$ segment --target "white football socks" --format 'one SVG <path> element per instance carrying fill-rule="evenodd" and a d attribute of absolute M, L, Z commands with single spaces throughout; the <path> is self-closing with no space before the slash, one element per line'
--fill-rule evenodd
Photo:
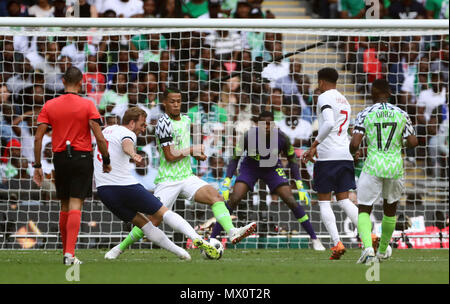
<path fill-rule="evenodd" d="M 202 238 L 187 221 L 178 214 L 172 211 L 169 210 L 164 213 L 163 217 L 163 221 L 169 225 L 171 227 L 178 232 L 182 233 L 188 237 L 193 240 L 198 239 L 202 239 Z"/>
<path fill-rule="evenodd" d="M 337 245 L 340 240 L 338 231 L 336 223 L 336 219 L 333 211 L 331 207 L 331 202 L 329 201 L 319 201 L 320 211 L 322 221 L 324 224 L 329 234 L 334 245 L 335 246 Z"/>
<path fill-rule="evenodd" d="M 184 249 L 180 247 L 175 244 L 165 235 L 163 231 L 156 227 L 150 222 L 149 222 L 140 229 L 144 232 L 144 233 L 147 239 L 161 247 L 181 257 L 186 255 L 187 253 Z"/>
<path fill-rule="evenodd" d="M 342 210 L 343 209 L 346 214 L 350 219 L 355 226 L 356 228 L 358 224 L 358 208 L 351 200 L 347 198 L 347 199 L 340 200 L 339 199 L 338 204 Z"/>

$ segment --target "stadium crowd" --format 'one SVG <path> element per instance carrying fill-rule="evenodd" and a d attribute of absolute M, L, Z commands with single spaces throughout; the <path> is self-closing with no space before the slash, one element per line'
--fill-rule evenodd
<path fill-rule="evenodd" d="M 26 190 L 36 188 L 31 179 L 34 159 L 33 149 L 37 115 L 45 102 L 63 93 L 62 75 L 72 65 L 84 72 L 82 94 L 93 101 L 104 118 L 105 126 L 120 123 L 122 116 L 129 107 L 138 106 L 147 112 L 148 131 L 138 138 L 139 153 L 146 158 L 146 163 L 137 165 L 134 174 L 148 190 L 152 190 L 158 166 L 158 151 L 155 144 L 154 127 L 162 111 L 160 103 L 161 94 L 169 83 L 177 83 L 183 94 L 183 111 L 197 124 L 209 159 L 194 166 L 197 175 L 219 188 L 225 173 L 224 169 L 230 156 L 226 151 L 234 143 L 226 136 L 227 127 L 233 126 L 233 139 L 255 125 L 257 115 L 264 110 L 273 111 L 277 125 L 289 136 L 299 155 L 310 146 L 317 132 L 317 119 L 315 113 L 318 92 L 311 80 L 314 76 L 303 72 L 303 62 L 296 58 L 280 58 L 286 53 L 282 34 L 269 32 L 225 31 L 213 31 L 128 35 L 35 37 L 16 35 L 0 37 L 1 171 L 1 188 Z M 393 94 L 393 103 L 401 105 L 413 118 L 422 149 L 407 152 L 409 165 L 426 166 L 428 176 L 448 178 L 448 86 L 449 42 L 447 37 L 341 37 L 334 46 L 342 56 L 345 69 L 352 72 L 358 92 L 368 99 L 371 81 L 381 78 L 388 78 Z M 263 10 L 263 0 L 80 0 L 79 17 L 127 18 L 276 18 L 270 10 Z M 448 18 L 448 0 L 385 0 L 380 7 L 380 18 Z M 0 2 L 0 16 L 19 17 L 67 17 L 74 11 L 64 0 L 12 1 Z M 330 18 L 365 18 L 365 0 L 312 0 L 313 17 Z M 42 164 L 46 178 L 43 188 L 47 198 L 54 189 L 50 129 L 44 138 Z M 312 168 L 300 164 L 305 186 L 310 188 Z M 39 194 L 29 194 L 16 200 L 39 200 Z"/>

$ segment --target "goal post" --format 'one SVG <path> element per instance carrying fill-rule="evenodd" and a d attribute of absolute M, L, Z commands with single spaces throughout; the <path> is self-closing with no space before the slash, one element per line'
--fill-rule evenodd
<path fill-rule="evenodd" d="M 44 102 L 61 94 L 61 75 L 68 65 L 80 67 L 84 74 L 83 95 L 95 103 L 107 124 L 118 122 L 128 106 L 135 105 L 146 108 L 149 126 L 145 135 L 138 138 L 138 150 L 147 157 L 147 166 L 136 166 L 135 173 L 151 192 L 154 188 L 154 178 L 159 165 L 159 153 L 154 140 L 154 125 L 161 112 L 161 92 L 169 85 L 176 85 L 183 93 L 182 113 L 191 117 L 193 142 L 205 144 L 208 160 L 200 163 L 192 160 L 193 172 L 220 190 L 224 172 L 235 145 L 241 135 L 253 125 L 258 114 L 264 110 L 273 111 L 277 125 L 289 136 L 298 157 L 307 149 L 317 134 L 318 126 L 315 106 L 317 101 L 317 71 L 324 67 L 332 67 L 339 71 L 338 90 L 347 97 L 352 107 L 351 126 L 358 113 L 371 104 L 370 85 L 375 79 L 384 78 L 389 81 L 394 96 L 391 101 L 409 113 L 419 138 L 420 146 L 413 150 L 405 150 L 405 191 L 399 205 L 397 230 L 394 234 L 394 242 L 398 248 L 448 248 L 448 48 L 449 20 L 236 19 L 79 18 L 0 18 L 0 81 L 2 98 L 1 125 L 2 185 L 0 189 L 0 249 L 30 248 L 61 249 L 58 228 L 59 206 L 53 182 L 49 135 L 42 149 L 47 175 L 45 187 L 39 189 L 32 183 L 33 137 L 37 116 Z M 237 248 L 309 248 L 309 238 L 285 204 L 269 193 L 266 184 L 259 182 L 233 213 L 235 224 L 241 226 L 251 221 L 258 221 L 257 233 L 239 244 Z M 82 248 L 102 248 L 115 246 L 130 230 L 131 226 L 120 221 L 99 200 L 95 193 L 84 202 L 78 246 Z M 179 198 L 173 209 L 188 220 L 201 234 L 208 236 L 214 221 L 212 211 L 206 206 Z M 316 193 L 312 189 L 312 164 L 300 165 L 302 178 L 312 198 L 310 206 L 302 204 L 310 218 L 316 233 L 327 246 L 331 244 L 325 227 L 321 222 Z M 347 247 L 358 247 L 356 228 L 336 204 L 332 204 L 336 215 L 339 232 Z M 374 234 L 381 234 L 382 205 L 376 204 L 373 215 Z M 190 246 L 189 241 L 163 224 L 162 228 L 179 244 Z M 364 157 L 355 166 L 357 179 L 364 163 Z M 151 244 L 142 240 L 135 248 L 150 248 Z M 357 198 L 353 191 L 351 198 L 356 204 Z"/>

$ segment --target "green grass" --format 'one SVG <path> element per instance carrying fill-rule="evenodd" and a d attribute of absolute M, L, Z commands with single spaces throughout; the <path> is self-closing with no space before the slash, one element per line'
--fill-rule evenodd
<path fill-rule="evenodd" d="M 355 264 L 360 254 L 360 249 L 349 249 L 340 261 L 329 261 L 329 252 L 317 252 L 307 249 L 227 249 L 221 261 L 203 260 L 198 250 L 190 250 L 192 262 L 183 262 L 167 251 L 156 249 L 154 250 L 129 250 L 117 260 L 112 261 L 104 260 L 105 250 L 77 250 L 77 256 L 85 263 L 80 266 L 80 283 L 163 283 L 167 284 L 200 283 L 206 284 L 217 283 L 289 284 L 310 283 L 367 283 L 365 276 L 368 266 Z M 392 259 L 380 265 L 380 283 L 449 283 L 449 250 L 394 250 Z M 62 265 L 62 255 L 60 250 L 12 250 L 0 250 L 0 283 L 68 283 L 65 278 L 66 266 Z"/>

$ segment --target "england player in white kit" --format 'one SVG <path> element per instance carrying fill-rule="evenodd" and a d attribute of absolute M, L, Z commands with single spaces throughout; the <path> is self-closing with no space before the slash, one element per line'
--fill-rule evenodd
<path fill-rule="evenodd" d="M 334 192 L 339 205 L 349 217 L 355 226 L 357 226 L 358 212 L 358 208 L 348 199 L 349 195 L 348 190 L 356 188 L 354 170 L 353 158 L 349 150 L 349 139 L 347 131 L 351 113 L 351 107 L 346 98 L 341 93 L 336 90 L 336 84 L 339 76 L 337 71 L 332 68 L 323 68 L 318 73 L 318 83 L 321 94 L 318 98 L 317 111 L 319 122 L 319 131 L 315 140 L 310 149 L 303 154 L 303 162 L 313 161 L 314 165 L 313 188 L 318 194 L 321 218 L 333 242 L 332 253 L 330 259 L 339 259 L 345 252 L 345 248 L 340 239 L 336 224 L 336 219 L 331 206 L 332 192 Z"/>
<path fill-rule="evenodd" d="M 144 188 L 131 174 L 133 168 L 129 158 L 136 162 L 141 162 L 143 157 L 135 152 L 135 146 L 137 135 L 144 131 L 146 127 L 146 112 L 138 107 L 134 107 L 127 110 L 123 117 L 122 125 L 114 125 L 104 129 L 103 134 L 108 143 L 108 150 L 113 168 L 109 173 L 103 173 L 102 159 L 100 153 L 95 156 L 94 163 L 94 173 L 97 192 L 101 200 L 111 212 L 125 222 L 130 222 L 141 229 L 142 233 L 152 242 L 186 260 L 191 260 L 189 253 L 169 240 L 165 234 L 158 228 L 154 226 L 147 216 L 151 216 L 158 223 L 163 221 L 175 230 L 184 234 L 193 240 L 195 245 L 204 251 L 213 258 L 219 258 L 217 249 L 201 238 L 189 224 L 179 215 L 169 210 L 153 195 Z M 120 252 L 124 250 L 118 244 L 113 252 Z M 108 254 L 104 255 L 107 259 L 111 258 Z"/>

